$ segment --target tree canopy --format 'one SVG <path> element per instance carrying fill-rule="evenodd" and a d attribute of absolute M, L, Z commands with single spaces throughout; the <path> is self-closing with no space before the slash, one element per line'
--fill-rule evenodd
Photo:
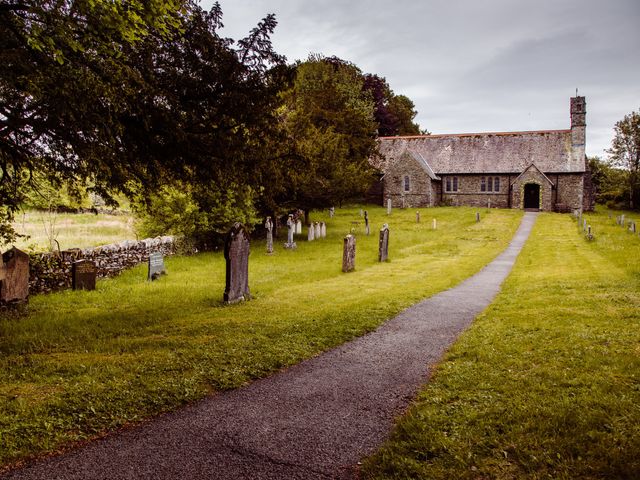
<path fill-rule="evenodd" d="M 637 112 L 632 112 L 616 123 L 614 130 L 615 134 L 612 141 L 612 145 L 608 152 L 610 156 L 610 163 L 614 166 L 621 168 L 626 172 L 628 189 L 628 207 L 632 209 L 640 207 L 640 110 Z"/>

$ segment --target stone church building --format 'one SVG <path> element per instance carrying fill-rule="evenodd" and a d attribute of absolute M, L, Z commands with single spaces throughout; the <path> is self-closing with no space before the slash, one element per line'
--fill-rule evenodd
<path fill-rule="evenodd" d="M 571 128 L 566 130 L 553 130 L 389 137 L 379 138 L 379 156 L 370 161 L 382 174 L 377 196 L 384 206 L 390 198 L 394 207 L 415 207 L 452 205 L 528 209 L 565 212 L 578 209 L 589 210 L 593 208 L 592 188 L 585 155 L 586 104 L 585 97 L 570 98 Z"/>

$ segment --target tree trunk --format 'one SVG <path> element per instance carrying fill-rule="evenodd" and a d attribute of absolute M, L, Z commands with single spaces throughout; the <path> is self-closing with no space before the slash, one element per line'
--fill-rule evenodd
<path fill-rule="evenodd" d="M 309 225 L 310 223 L 310 209 L 306 209 L 305 211 L 304 209 L 304 215 L 305 225 Z"/>

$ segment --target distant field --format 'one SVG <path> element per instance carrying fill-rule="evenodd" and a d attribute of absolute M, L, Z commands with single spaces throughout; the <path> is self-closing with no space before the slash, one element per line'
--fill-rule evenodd
<path fill-rule="evenodd" d="M 254 298 L 248 303 L 230 306 L 222 305 L 226 264 L 221 252 L 167 258 L 168 275 L 153 283 L 146 282 L 145 266 L 134 268 L 113 279 L 99 281 L 95 292 L 68 291 L 32 297 L 26 317 L 0 316 L 0 465 L 6 465 L 34 454 L 56 450 L 71 442 L 86 439 L 175 407 L 215 391 L 236 388 L 256 378 L 263 377 L 372 330 L 409 305 L 445 289 L 476 273 L 506 247 L 520 222 L 521 212 L 513 210 L 481 210 L 482 221 L 476 224 L 474 208 L 421 209 L 422 223 L 415 223 L 415 209 L 395 210 L 390 217 L 381 207 L 367 207 L 373 234 L 366 237 L 359 207 L 339 209 L 331 220 L 326 212 L 312 212 L 312 221 L 327 220 L 327 238 L 310 242 L 299 236 L 297 251 L 284 250 L 285 231 L 275 245 L 274 255 L 265 254 L 265 240 L 252 240 L 249 287 Z M 357 238 L 356 272 L 341 273 L 343 236 L 354 227 Z M 377 262 L 378 232 L 384 222 L 390 225 L 389 262 Z M 438 218 L 438 229 L 433 231 L 431 218 Z"/>
<path fill-rule="evenodd" d="M 46 212 L 31 210 L 17 216 L 14 227 L 17 232 L 24 235 L 28 235 L 28 238 L 21 238 L 13 245 L 22 249 L 42 251 L 50 249 L 50 237 L 58 240 L 61 250 L 72 248 L 83 248 L 113 243 L 128 239 L 137 239 L 133 227 L 133 219 L 130 215 L 78 214 L 61 213 L 52 215 Z M 55 242 L 52 248 L 57 249 Z M 49 232 L 54 232 L 51 236 Z"/>
<path fill-rule="evenodd" d="M 640 238 L 615 224 L 615 214 L 604 212 L 585 215 L 596 237 L 589 243 L 570 215 L 542 214 L 498 297 L 452 347 L 407 415 L 400 419 L 390 441 L 363 466 L 362 479 L 640 479 Z M 626 217 L 640 221 L 640 216 L 627 213 Z"/>

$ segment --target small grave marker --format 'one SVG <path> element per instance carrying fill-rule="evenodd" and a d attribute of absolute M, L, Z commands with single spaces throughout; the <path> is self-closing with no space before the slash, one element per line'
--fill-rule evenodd
<path fill-rule="evenodd" d="M 226 303 L 234 303 L 251 299 L 248 284 L 248 261 L 250 249 L 249 237 L 243 225 L 236 222 L 227 235 L 225 243 L 224 254 L 226 262 L 226 277 L 225 288 L 223 299 Z"/>
<path fill-rule="evenodd" d="M 418 211 L 416 211 L 416 223 L 420 223 L 420 212 Z"/>
<path fill-rule="evenodd" d="M 267 216 L 265 223 L 265 228 L 267 233 L 266 236 L 266 246 L 267 254 L 272 254 L 273 252 L 273 224 L 270 216 Z"/>
<path fill-rule="evenodd" d="M 97 270 L 95 262 L 84 259 L 72 263 L 72 290 L 95 290 L 96 286 Z"/>
<path fill-rule="evenodd" d="M 480 222 L 480 213 L 478 212 L 476 212 L 476 222 Z"/>
<path fill-rule="evenodd" d="M 29 292 L 29 255 L 15 247 L 2 254 L 0 262 L 0 304 L 12 304 L 23 303 L 27 301 Z"/>
<path fill-rule="evenodd" d="M 388 198 L 387 201 L 387 215 L 391 215 L 392 211 L 392 202 L 390 198 Z"/>
<path fill-rule="evenodd" d="M 385 223 L 380 231 L 379 242 L 379 262 L 384 262 L 388 260 L 389 231 L 388 225 Z"/>
<path fill-rule="evenodd" d="M 343 247 L 343 252 L 342 271 L 346 273 L 351 271 L 355 269 L 356 242 L 356 238 L 350 234 L 344 238 Z"/>
<path fill-rule="evenodd" d="M 433 231 L 434 230 L 438 229 L 437 228 L 437 221 L 434 217 L 432 224 Z"/>
<path fill-rule="evenodd" d="M 368 212 L 364 210 L 365 229 L 365 232 L 367 236 L 370 234 L 370 228 L 369 223 Z"/>
<path fill-rule="evenodd" d="M 330 207 L 329 212 L 329 214 L 330 218 L 333 218 L 335 213 L 335 207 Z"/>
<path fill-rule="evenodd" d="M 152 281 L 158 279 L 161 275 L 165 275 L 167 272 L 164 263 L 164 259 L 162 253 L 154 252 L 149 255 L 148 264 L 148 280 Z"/>

